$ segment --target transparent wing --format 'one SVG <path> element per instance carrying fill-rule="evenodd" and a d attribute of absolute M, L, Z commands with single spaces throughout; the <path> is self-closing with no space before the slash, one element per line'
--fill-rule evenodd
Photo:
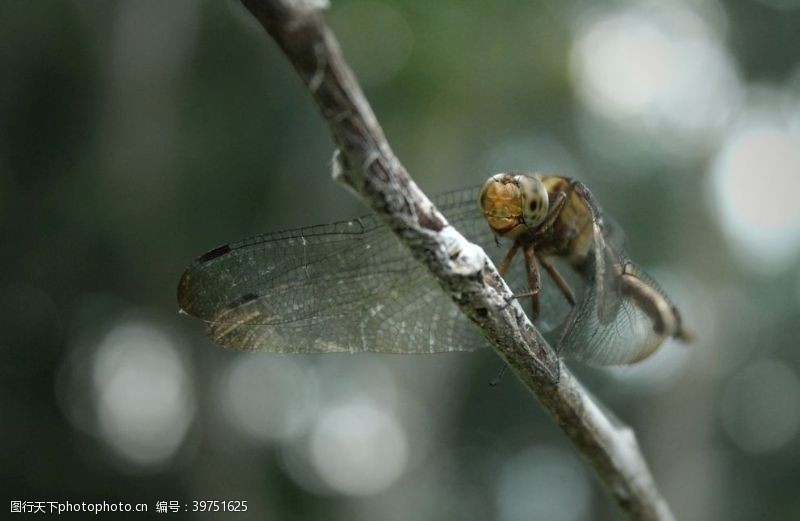
<path fill-rule="evenodd" d="M 486 342 L 439 287 L 435 280 L 376 218 L 370 215 L 355 220 L 267 234 L 217 248 L 200 257 L 182 276 L 177 293 L 182 310 L 207 322 L 209 336 L 220 345 L 240 350 L 292 353 L 339 352 L 430 353 L 476 349 Z M 542 312 L 536 325 L 564 356 L 597 365 L 624 364 L 643 358 L 664 340 L 654 332 L 650 319 L 621 291 L 619 274 L 624 265 L 657 290 L 657 284 L 629 260 L 622 245 L 622 232 L 610 221 L 597 220 L 594 233 L 594 261 L 587 281 L 563 265 L 561 271 L 578 296 L 578 305 L 572 309 L 547 275 L 542 277 Z M 478 187 L 445 194 L 433 199 L 451 224 L 470 240 L 482 246 L 496 263 L 502 258 L 509 244 L 498 245 L 476 206 Z M 517 258 L 505 278 L 514 293 L 526 292 L 523 262 Z M 589 204 L 599 217 L 600 210 L 587 190 Z"/>
<path fill-rule="evenodd" d="M 622 289 L 621 278 L 623 269 L 636 274 L 639 278 L 663 295 L 663 293 L 651 277 L 629 259 L 623 247 L 624 235 L 613 220 L 598 218 L 595 222 L 593 234 L 593 252 L 588 280 L 578 304 L 565 321 L 558 344 L 559 353 L 566 357 L 579 360 L 592 365 L 612 365 L 633 363 L 651 354 L 663 341 L 664 337 L 656 333 L 651 320 Z M 595 215 L 600 216 L 600 210 L 593 198 L 585 197 Z"/>
<path fill-rule="evenodd" d="M 427 353 L 474 349 L 484 344 L 482 338 L 430 275 L 397 240 L 393 233 L 373 216 L 366 216 L 355 220 L 262 235 L 217 248 L 200 257 L 181 277 L 177 297 L 182 310 L 207 322 L 209 335 L 216 343 L 239 350 L 293 353 L 366 351 L 396 353 Z M 493 238 L 476 207 L 476 188 L 447 193 L 434 200 L 453 225 L 483 245 L 493 245 Z"/>
<path fill-rule="evenodd" d="M 217 343 L 237 350 L 291 353 L 338 352 L 428 353 L 469 350 L 485 345 L 485 341 L 422 265 L 401 245 L 392 232 L 373 216 L 366 216 L 355 220 L 262 235 L 217 248 L 203 255 L 185 271 L 179 284 L 178 298 L 182 311 L 208 322 L 208 335 Z M 477 208 L 478 187 L 451 192 L 433 199 L 451 224 L 472 241 L 480 244 L 495 261 L 503 257 L 509 245 L 498 245 Z M 551 282 L 543 287 L 543 302 L 560 302 L 546 308 L 539 322 L 542 329 L 554 330 L 568 311 L 568 305 Z M 521 259 L 517 260 L 506 278 L 515 293 L 524 291 L 524 276 Z"/>

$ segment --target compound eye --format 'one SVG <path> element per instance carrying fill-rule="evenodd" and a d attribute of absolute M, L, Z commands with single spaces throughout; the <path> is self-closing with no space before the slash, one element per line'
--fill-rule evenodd
<path fill-rule="evenodd" d="M 478 199 L 478 205 L 481 212 L 485 214 L 491 213 L 496 204 L 496 199 L 498 199 L 498 195 L 504 192 L 504 186 L 516 184 L 515 178 L 508 174 L 500 173 L 494 175 L 487 180 L 482 187 Z"/>
<path fill-rule="evenodd" d="M 548 193 L 543 183 L 539 178 L 525 175 L 516 175 L 515 179 L 520 190 L 521 202 L 523 213 L 523 217 L 527 226 L 531 227 L 540 224 L 545 218 L 548 212 L 549 206 L 549 200 Z"/>

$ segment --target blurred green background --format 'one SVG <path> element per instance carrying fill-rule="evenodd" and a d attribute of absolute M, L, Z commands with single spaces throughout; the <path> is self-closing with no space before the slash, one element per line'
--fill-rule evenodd
<path fill-rule="evenodd" d="M 185 265 L 211 247 L 252 234 L 353 217 L 366 210 L 330 179 L 331 140 L 306 91 L 272 41 L 236 1 L 77 1 L 3 2 L 0 6 L 0 255 L 3 312 L 0 316 L 0 487 L 7 510 L 11 500 L 148 503 L 151 517 L 158 501 L 246 500 L 250 509 L 238 519 L 498 519 L 587 520 L 620 518 L 619 512 L 548 417 L 513 377 L 490 389 L 501 363 L 491 351 L 426 357 L 242 355 L 217 348 L 204 338 L 202 323 L 178 315 L 174 289 Z M 653 359 L 631 368 L 599 369 L 574 366 L 588 387 L 637 432 L 656 479 L 678 518 L 702 520 L 800 519 L 800 312 L 800 1 L 790 0 L 555 1 L 334 1 L 329 18 L 397 154 L 427 194 L 481 183 L 490 174 L 511 169 L 562 173 L 582 179 L 627 232 L 629 250 L 671 293 L 699 338 L 690 348 L 668 342 Z M 221 518 L 219 514 L 180 512 L 171 518 Z"/>

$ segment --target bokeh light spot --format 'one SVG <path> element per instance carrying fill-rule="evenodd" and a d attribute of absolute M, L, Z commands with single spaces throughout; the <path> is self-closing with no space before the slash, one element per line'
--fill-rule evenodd
<path fill-rule="evenodd" d="M 94 390 L 98 433 L 117 453 L 130 463 L 142 466 L 158 465 L 167 461 L 180 447 L 192 422 L 195 410 L 194 398 L 184 363 L 170 337 L 156 327 L 144 322 L 124 322 L 113 329 L 104 337 L 97 349 L 94 361 L 92 378 Z"/>
<path fill-rule="evenodd" d="M 731 379 L 724 392 L 721 403 L 722 422 L 726 432 L 739 447 L 750 452 L 761 453 L 779 449 L 797 436 L 800 426 L 800 381 L 794 371 L 784 363 L 773 360 L 759 360 L 749 365 Z"/>
<path fill-rule="evenodd" d="M 393 484 L 405 470 L 408 458 L 408 446 L 406 432 L 392 413 L 367 400 L 358 400 L 331 407 L 319 419 L 311 432 L 310 443 L 311 461 L 318 474 L 331 489 L 346 495 L 363 496 L 375 494 L 384 490 Z"/>
<path fill-rule="evenodd" d="M 693 134 L 703 135 L 721 130 L 728 121 L 740 98 L 738 77 L 731 59 L 719 39 L 703 20 L 692 11 L 674 5 L 663 9 L 638 7 L 598 17 L 581 27 L 571 54 L 572 79 L 583 102 L 593 111 L 613 120 L 657 134 L 667 143 L 663 131 L 669 131 L 674 135 Z"/>
<path fill-rule="evenodd" d="M 537 519 L 552 521 L 576 521 L 587 518 L 591 499 L 591 491 L 589 481 L 579 461 L 569 453 L 558 448 L 546 446 L 533 446 L 509 458 L 502 468 L 496 489 L 496 499 L 499 519 L 506 521 L 519 521 Z"/>
<path fill-rule="evenodd" d="M 752 270 L 764 273 L 773 273 L 789 265 L 800 248 L 800 205 L 797 198 L 800 193 L 800 135 L 775 125 L 757 123 L 738 130 L 727 139 L 715 159 L 712 169 L 712 189 L 719 211 L 720 224 L 739 255 Z"/>
<path fill-rule="evenodd" d="M 238 357 L 228 369 L 221 389 L 225 415 L 233 424 L 252 437 L 265 441 L 284 440 L 297 435 L 305 429 L 315 414 L 317 406 L 317 380 L 312 370 L 303 366 L 295 360 L 287 357 L 255 355 L 243 355 Z"/>

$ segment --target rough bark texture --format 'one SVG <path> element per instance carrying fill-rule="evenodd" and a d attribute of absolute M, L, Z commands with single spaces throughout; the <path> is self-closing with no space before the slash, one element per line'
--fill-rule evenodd
<path fill-rule="evenodd" d="M 392 151 L 361 89 L 342 56 L 337 42 L 324 17 L 327 2 L 320 0 L 241 0 L 282 49 L 297 71 L 317 104 L 339 150 L 334 159 L 334 176 L 361 197 L 392 229 L 420 262 L 426 265 L 461 309 L 481 330 L 487 341 L 534 394 L 594 470 L 620 506 L 632 519 L 669 520 L 674 517 L 657 489 L 631 429 L 616 424 L 604 414 L 565 366 L 531 323 L 482 249 L 470 243 L 447 223 L 445 219 L 416 185 Z"/>

